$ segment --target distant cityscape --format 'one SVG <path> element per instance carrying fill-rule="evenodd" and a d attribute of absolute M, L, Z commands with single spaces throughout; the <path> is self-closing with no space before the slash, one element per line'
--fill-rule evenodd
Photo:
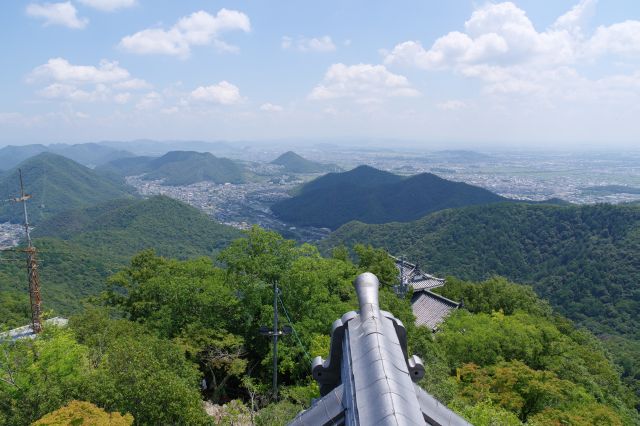
<path fill-rule="evenodd" d="M 337 164 L 346 170 L 364 164 L 401 175 L 429 172 L 449 180 L 459 181 L 482 187 L 509 198 L 536 201 L 555 198 L 578 204 L 609 203 L 615 204 L 640 201 L 640 153 L 600 154 L 499 152 L 495 153 L 480 153 L 469 151 L 441 151 L 432 153 L 350 148 L 325 147 L 303 149 L 299 151 L 304 157 L 320 162 Z M 254 149 L 246 151 L 225 153 L 229 157 L 241 161 L 249 172 L 258 177 L 254 182 L 236 184 L 218 184 L 206 181 L 184 186 L 164 186 L 161 180 L 146 180 L 139 176 L 130 176 L 125 179 L 141 196 L 164 195 L 189 204 L 201 210 L 218 222 L 240 229 L 247 229 L 254 225 L 279 232 L 286 237 L 302 241 L 317 241 L 330 234 L 330 229 L 292 226 L 275 217 L 270 208 L 275 202 L 287 198 L 296 187 L 322 174 L 286 174 L 281 167 L 267 163 L 283 151 L 275 149 Z M 0 225 L 0 249 L 17 245 L 23 233 L 20 225 L 4 223 Z"/>

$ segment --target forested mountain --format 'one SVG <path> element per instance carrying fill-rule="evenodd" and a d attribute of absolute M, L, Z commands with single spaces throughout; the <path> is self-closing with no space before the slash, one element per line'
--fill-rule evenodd
<path fill-rule="evenodd" d="M 371 225 L 355 222 L 345 225 L 332 234 L 323 244 L 328 246 L 343 244 L 366 243 L 385 248 L 396 255 L 403 254 L 419 263 L 426 270 L 437 274 L 454 276 L 465 279 L 479 280 L 498 274 L 518 282 L 530 283 L 542 297 L 548 300 L 566 315 L 598 331 L 613 331 L 640 336 L 640 256 L 640 208 L 631 206 L 596 205 L 590 206 L 559 206 L 501 203 L 490 205 L 453 209 L 434 213 L 414 222 Z"/>
<path fill-rule="evenodd" d="M 284 167 L 284 171 L 292 173 L 319 173 L 331 171 L 336 171 L 337 166 L 333 165 L 327 165 L 306 159 L 292 151 L 284 153 L 270 163 L 272 164 L 279 165 Z"/>
<path fill-rule="evenodd" d="M 68 330 L 49 329 L 37 339 L 1 344 L 6 361 L 0 364 L 0 392 L 0 421 L 17 426 L 27 425 L 53 411 L 47 419 L 73 413 L 76 399 L 92 403 L 106 412 L 130 413 L 138 424 L 180 424 L 197 425 L 228 424 L 285 425 L 318 394 L 318 386 L 311 380 L 309 368 L 310 357 L 329 354 L 331 323 L 357 306 L 352 281 L 361 271 L 373 271 L 385 285 L 380 290 L 380 308 L 391 312 L 406 325 L 410 353 L 421 356 L 428 371 L 420 385 L 478 426 L 501 425 L 634 425 L 640 421 L 633 407 L 637 400 L 621 382 L 617 371 L 595 338 L 554 313 L 531 289 L 499 279 L 474 284 L 451 279 L 447 287 L 453 292 L 465 294 L 466 309 L 455 312 L 434 336 L 428 328 L 416 327 L 408 299 L 399 299 L 388 286 L 396 279 L 396 268 L 385 252 L 359 245 L 355 264 L 340 249 L 330 258 L 322 258 L 314 247 L 297 245 L 273 233 L 254 228 L 219 254 L 217 265 L 208 259 L 182 261 L 160 258 L 146 251 L 133 258 L 129 266 L 111 277 L 106 295 L 71 320 Z M 257 333 L 258 326 L 271 323 L 274 280 L 281 290 L 280 303 L 286 313 L 283 323 L 293 326 L 297 335 L 283 337 L 279 343 L 279 401 L 271 399 L 270 341 Z M 202 399 L 218 404 L 217 421 L 205 415 Z"/>
<path fill-rule="evenodd" d="M 47 145 L 35 144 L 19 146 L 13 146 L 11 145 L 0 148 L 0 170 L 7 170 L 16 166 L 21 162 L 42 152 L 47 152 L 64 156 L 86 166 L 93 167 L 121 158 L 130 157 L 134 155 L 124 150 L 109 147 L 94 143 L 86 143 L 73 145 L 63 144 L 57 144 Z"/>
<path fill-rule="evenodd" d="M 506 199 L 485 189 L 463 183 L 449 181 L 429 173 L 419 174 L 405 178 L 367 166 L 362 166 L 344 173 L 332 173 L 321 177 L 303 186 L 298 194 L 292 198 L 281 201 L 272 206 L 272 210 L 280 219 L 298 225 L 325 227 L 334 229 L 352 220 L 357 220 L 367 223 L 384 223 L 397 221 L 404 222 L 417 219 L 431 212 L 449 208 L 502 201 Z"/>
<path fill-rule="evenodd" d="M 82 296 L 94 295 L 103 290 L 106 277 L 126 265 L 134 254 L 146 249 L 153 249 L 159 255 L 182 259 L 214 255 L 233 239 L 240 236 L 240 231 L 215 222 L 195 208 L 164 196 L 157 196 L 144 200 L 115 200 L 83 209 L 66 211 L 41 223 L 34 232 L 34 243 L 39 250 L 43 261 L 40 270 L 43 296 L 46 306 L 67 313 L 79 309 Z M 0 290 L 20 289 L 26 295 L 26 279 L 23 262 L 15 263 L 0 263 Z"/>
<path fill-rule="evenodd" d="M 32 195 L 29 205 L 29 212 L 30 222 L 36 225 L 43 220 L 65 210 L 84 207 L 109 200 L 126 197 L 131 197 L 131 188 L 100 175 L 88 168 L 60 155 L 44 152 L 26 160 L 0 178 L 0 199 L 5 200 L 18 196 L 20 190 L 18 168 L 22 170 L 25 192 Z M 23 220 L 22 205 L 4 202 L 0 206 L 0 222 L 8 221 L 19 222 Z"/>
<path fill-rule="evenodd" d="M 495 275 L 501 275 L 518 282 L 530 284 L 540 296 L 549 301 L 558 311 L 599 334 L 615 356 L 625 373 L 625 378 L 640 393 L 640 287 L 640 205 L 559 206 L 500 203 L 436 212 L 415 222 L 374 225 L 352 222 L 338 229 L 323 244 L 324 248 L 342 244 L 369 243 L 418 262 L 423 269 L 439 275 L 479 280 Z M 449 295 L 466 299 L 464 295 Z"/>
<path fill-rule="evenodd" d="M 217 183 L 241 183 L 245 181 L 245 174 L 243 168 L 233 160 L 216 157 L 209 153 L 203 153 L 191 151 L 171 151 L 160 157 L 136 157 L 117 160 L 100 167 L 98 171 L 117 173 L 122 176 L 140 175 L 144 173 L 144 178 L 150 180 L 163 179 L 165 185 L 187 185 L 202 181 L 211 181 Z"/>

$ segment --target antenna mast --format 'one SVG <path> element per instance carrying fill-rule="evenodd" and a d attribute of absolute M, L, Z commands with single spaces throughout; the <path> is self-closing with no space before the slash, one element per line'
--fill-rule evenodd
<path fill-rule="evenodd" d="M 42 311 L 41 305 L 40 286 L 36 253 L 36 249 L 33 245 L 31 240 L 26 202 L 31 198 L 31 194 L 25 194 L 21 169 L 19 169 L 20 191 L 20 197 L 14 199 L 13 202 L 21 202 L 23 205 L 25 234 L 27 241 L 27 248 L 24 250 L 27 255 L 27 267 L 32 320 L 32 329 L 35 334 L 42 332 L 42 323 L 41 319 Z"/>

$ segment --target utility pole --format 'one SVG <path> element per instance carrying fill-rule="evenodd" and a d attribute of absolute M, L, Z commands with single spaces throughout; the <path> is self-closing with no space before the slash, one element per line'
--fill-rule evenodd
<path fill-rule="evenodd" d="M 27 255 L 27 267 L 29 287 L 32 321 L 32 329 L 35 334 L 42 332 L 42 323 L 41 319 L 42 311 L 41 305 L 40 286 L 36 253 L 36 249 L 33 245 L 31 240 L 26 202 L 31 198 L 31 195 L 25 193 L 21 169 L 19 169 L 20 191 L 20 197 L 13 199 L 14 202 L 19 202 L 23 203 L 24 223 L 25 233 L 27 241 L 27 247 L 24 251 Z"/>
<path fill-rule="evenodd" d="M 274 312 L 273 327 L 271 331 L 267 326 L 260 327 L 259 332 L 263 335 L 272 337 L 273 347 L 273 376 L 272 380 L 273 392 L 273 396 L 274 400 L 277 400 L 278 394 L 278 381 L 277 376 L 278 372 L 277 368 L 278 360 L 278 336 L 291 334 L 292 330 L 291 326 L 284 326 L 282 330 L 279 330 L 278 325 L 279 318 L 278 315 L 278 301 L 280 290 L 275 281 L 273 285 L 274 291 Z"/>
<path fill-rule="evenodd" d="M 278 330 L 278 294 L 279 290 L 277 286 L 277 282 L 274 282 L 274 309 L 273 334 L 273 378 L 272 382 L 274 396 L 274 400 L 277 400 L 278 393 L 277 374 L 277 365 L 278 357 L 277 353 L 278 337 Z"/>

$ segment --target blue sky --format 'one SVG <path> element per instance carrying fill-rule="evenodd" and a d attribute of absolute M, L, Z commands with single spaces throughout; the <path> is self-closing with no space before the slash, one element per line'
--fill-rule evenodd
<path fill-rule="evenodd" d="M 465 1 L 251 1 L 70 0 L 65 2 L 5 1 L 0 6 L 1 63 L 0 144 L 16 144 L 140 139 L 261 140 L 392 140 L 416 146 L 487 147 L 639 147 L 640 119 L 640 2 L 636 0 L 536 0 L 505 2 Z"/>

